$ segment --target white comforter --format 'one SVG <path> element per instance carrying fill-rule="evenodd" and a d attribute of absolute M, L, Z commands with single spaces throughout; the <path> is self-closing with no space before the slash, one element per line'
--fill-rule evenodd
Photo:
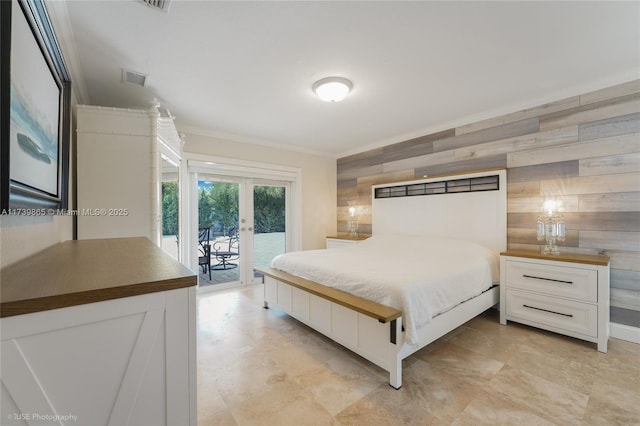
<path fill-rule="evenodd" d="M 450 239 L 420 237 L 404 235 L 377 235 L 355 245 L 323 250 L 315 250 L 285 253 L 273 259 L 270 267 L 331 287 L 401 310 L 408 344 L 418 344 L 417 333 L 420 328 L 429 323 L 432 318 L 481 293 L 499 281 L 499 258 L 497 254 L 475 243 Z"/>

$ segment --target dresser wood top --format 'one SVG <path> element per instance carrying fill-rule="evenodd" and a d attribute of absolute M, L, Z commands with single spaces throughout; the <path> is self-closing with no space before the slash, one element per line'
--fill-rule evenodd
<path fill-rule="evenodd" d="M 610 260 L 608 256 L 571 253 L 561 253 L 558 255 L 546 255 L 536 251 L 524 250 L 509 250 L 501 252 L 501 256 L 507 256 L 555 261 L 578 263 L 602 266 L 608 266 Z"/>
<path fill-rule="evenodd" d="M 57 244 L 14 264 L 8 266 L 0 271 L 0 317 L 5 317 L 102 301 L 193 286 L 197 284 L 196 275 L 167 254 L 145 237 L 123 238 L 68 241 Z"/>

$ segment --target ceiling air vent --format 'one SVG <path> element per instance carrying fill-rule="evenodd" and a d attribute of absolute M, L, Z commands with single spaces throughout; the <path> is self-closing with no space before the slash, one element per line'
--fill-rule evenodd
<path fill-rule="evenodd" d="M 166 13 L 168 13 L 170 0 L 138 0 L 140 1 L 153 9 L 162 11 Z"/>
<path fill-rule="evenodd" d="M 144 74 L 133 71 L 122 69 L 122 82 L 128 84 L 134 85 L 142 87 L 146 87 L 147 85 L 149 76 Z"/>

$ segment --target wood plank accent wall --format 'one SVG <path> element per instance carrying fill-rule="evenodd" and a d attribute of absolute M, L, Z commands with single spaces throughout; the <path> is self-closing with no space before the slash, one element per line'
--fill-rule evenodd
<path fill-rule="evenodd" d="M 339 232 L 347 232 L 348 207 L 357 206 L 359 218 L 359 233 L 371 233 L 371 185 L 423 178 L 427 176 L 506 166 L 508 175 L 508 249 L 539 249 L 536 233 L 536 220 L 546 197 L 558 197 L 563 203 L 568 236 L 561 249 L 568 252 L 609 255 L 611 259 L 612 307 L 640 311 L 640 79 L 630 82 L 506 115 L 466 125 L 337 159 L 337 211 Z"/>

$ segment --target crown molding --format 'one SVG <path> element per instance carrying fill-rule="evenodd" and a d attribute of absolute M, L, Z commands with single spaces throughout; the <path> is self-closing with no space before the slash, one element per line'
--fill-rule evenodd
<path fill-rule="evenodd" d="M 88 104 L 90 101 L 76 46 L 75 38 L 68 13 L 66 2 L 62 1 L 46 1 L 46 8 L 62 53 L 65 59 L 65 64 L 69 71 L 71 79 L 72 89 L 79 104 Z"/>
<path fill-rule="evenodd" d="M 332 158 L 336 159 L 337 157 L 336 153 L 311 149 L 297 145 L 274 142 L 256 138 L 247 137 L 206 129 L 201 127 L 180 125 L 178 122 L 177 126 L 182 131 L 189 134 L 204 136 L 224 141 L 236 142 L 255 145 L 264 146 L 280 150 L 296 152 L 323 157 Z"/>

